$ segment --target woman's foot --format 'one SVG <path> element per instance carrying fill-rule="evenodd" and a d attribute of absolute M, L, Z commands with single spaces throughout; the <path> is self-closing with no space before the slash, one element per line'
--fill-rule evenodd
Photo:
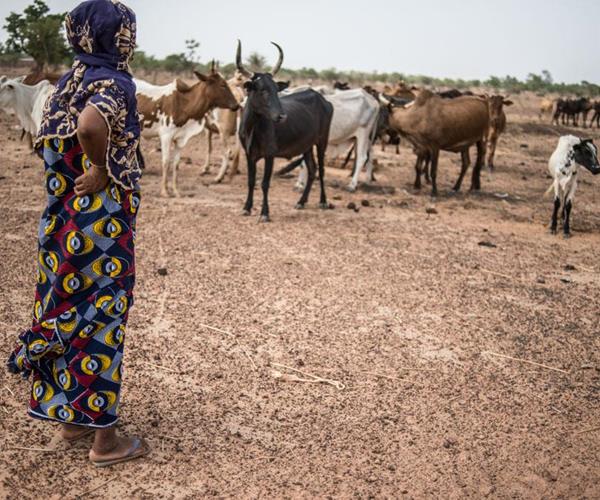
<path fill-rule="evenodd" d="M 92 434 L 94 431 L 94 429 L 87 427 L 80 426 L 68 424 L 61 424 L 61 428 L 60 432 L 61 438 L 68 442 L 72 443 Z"/>
<path fill-rule="evenodd" d="M 118 436 L 114 427 L 107 429 L 100 429 L 96 430 L 94 444 L 89 454 L 89 458 L 92 463 L 99 467 L 104 467 L 124 462 L 145 456 L 151 451 L 148 445 L 142 438 L 132 437 Z"/>

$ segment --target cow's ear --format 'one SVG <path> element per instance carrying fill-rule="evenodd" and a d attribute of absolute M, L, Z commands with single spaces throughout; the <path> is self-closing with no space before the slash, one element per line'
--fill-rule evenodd
<path fill-rule="evenodd" d="M 205 81 L 204 82 L 208 80 L 208 77 L 205 75 L 195 70 L 194 73 L 197 78 L 201 81 Z"/>
<path fill-rule="evenodd" d="M 246 91 L 250 91 L 255 89 L 255 85 L 254 85 L 253 81 L 249 80 L 245 82 L 244 82 L 243 86 Z"/>
<path fill-rule="evenodd" d="M 285 82 L 279 81 L 280 82 L 276 82 L 278 89 L 279 93 L 280 92 L 286 89 L 290 86 L 290 81 Z"/>
<path fill-rule="evenodd" d="M 503 105 L 508 106 L 510 106 L 514 104 L 513 101 L 505 99 L 503 102 Z"/>

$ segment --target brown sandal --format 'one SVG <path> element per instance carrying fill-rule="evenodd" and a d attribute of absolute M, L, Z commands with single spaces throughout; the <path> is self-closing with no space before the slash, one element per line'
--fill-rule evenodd
<path fill-rule="evenodd" d="M 118 458 L 105 460 L 91 460 L 92 464 L 97 467 L 106 467 L 126 462 L 146 456 L 150 453 L 150 448 L 144 439 L 134 438 L 132 445 L 124 456 Z"/>

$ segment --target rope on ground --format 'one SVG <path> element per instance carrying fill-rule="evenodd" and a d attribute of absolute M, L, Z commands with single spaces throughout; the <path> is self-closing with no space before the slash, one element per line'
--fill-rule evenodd
<path fill-rule="evenodd" d="M 519 362 L 528 364 L 550 370 L 558 372 L 565 374 L 569 374 L 569 372 L 565 370 L 558 368 L 539 363 L 510 356 L 489 351 L 483 351 L 482 354 L 486 354 L 492 356 L 506 359 Z"/>
<path fill-rule="evenodd" d="M 275 379 L 292 382 L 313 383 L 330 385 L 339 390 L 345 390 L 345 385 L 341 382 L 336 380 L 328 379 L 312 374 L 305 372 L 289 366 L 277 363 L 271 363 L 271 366 L 296 372 L 308 378 L 303 378 L 293 374 L 287 374 L 277 370 L 272 370 L 271 374 Z"/>

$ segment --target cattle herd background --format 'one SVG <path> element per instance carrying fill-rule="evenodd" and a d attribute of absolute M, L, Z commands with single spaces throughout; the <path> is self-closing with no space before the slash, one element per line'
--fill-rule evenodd
<path fill-rule="evenodd" d="M 553 200 L 547 189 L 562 179 L 564 163 L 547 164 L 562 135 L 599 140 L 600 104 L 587 97 L 499 93 L 483 87 L 463 91 L 378 82 L 281 81 L 275 76 L 285 54 L 277 45 L 278 61 L 269 73 L 253 73 L 244 66 L 239 45 L 236 73 L 222 74 L 214 63 L 207 72 L 175 76 L 168 73 L 136 74 L 146 161 L 139 221 L 137 301 L 128 332 L 122 417 L 126 431 L 147 436 L 155 451 L 148 460 L 109 472 L 89 471 L 82 478 L 83 458 L 49 437 L 43 424 L 22 418 L 28 387 L 0 372 L 1 484 L 25 495 L 76 496 L 95 489 L 108 497 L 261 496 L 518 497 L 597 497 L 600 493 L 598 411 L 600 384 L 598 317 L 600 219 L 598 179 L 581 168 L 576 204 L 561 190 L 561 206 L 573 206 L 570 240 L 549 234 Z M 35 278 L 35 232 L 45 197 L 40 160 L 30 151 L 25 132 L 34 134 L 53 75 L 33 74 L 12 67 L 2 68 L 0 131 L 1 288 L 2 356 L 7 355 L 13 334 L 27 321 Z M 573 153 L 595 173 L 594 149 L 575 141 Z M 272 131 L 262 136 L 251 129 L 247 109 L 272 123 Z M 265 180 L 255 187 L 257 165 Z M 319 183 L 319 194 L 309 195 L 313 182 Z M 460 190 L 464 175 L 471 180 Z"/>

